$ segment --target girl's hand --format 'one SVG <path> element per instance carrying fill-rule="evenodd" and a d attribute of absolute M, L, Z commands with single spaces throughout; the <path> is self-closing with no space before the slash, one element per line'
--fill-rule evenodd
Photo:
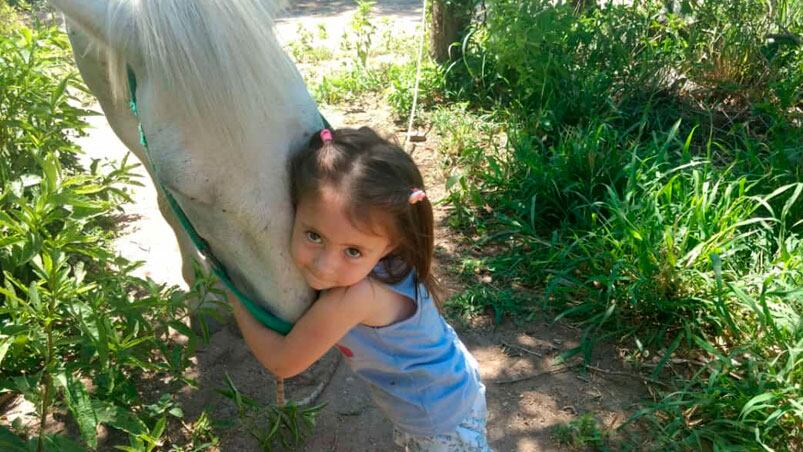
<path fill-rule="evenodd" d="M 366 319 L 375 315 L 372 311 L 377 307 L 373 300 L 376 292 L 369 279 L 365 279 L 351 287 L 331 289 L 323 293 L 297 322 L 287 336 L 283 336 L 262 326 L 233 296 L 229 295 L 229 300 L 233 304 L 235 316 L 247 344 L 259 362 L 267 369 L 279 378 L 289 378 L 305 370 L 322 356 L 352 328 Z"/>

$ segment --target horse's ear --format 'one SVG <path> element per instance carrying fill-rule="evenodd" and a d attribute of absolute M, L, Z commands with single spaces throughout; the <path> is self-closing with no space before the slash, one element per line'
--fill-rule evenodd
<path fill-rule="evenodd" d="M 72 25 L 76 25 L 81 31 L 103 44 L 125 54 L 126 58 L 130 60 L 138 60 L 137 55 L 128 54 L 137 50 L 131 48 L 131 43 L 136 41 L 132 35 L 135 31 L 133 12 L 131 8 L 131 2 L 123 0 L 49 0 L 51 4 L 64 13 Z"/>

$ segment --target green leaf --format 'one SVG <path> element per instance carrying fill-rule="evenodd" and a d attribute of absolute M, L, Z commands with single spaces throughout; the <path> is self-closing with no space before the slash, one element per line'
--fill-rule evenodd
<path fill-rule="evenodd" d="M 65 400 L 67 405 L 79 427 L 82 439 L 93 449 L 97 447 L 97 431 L 98 419 L 91 400 L 84 384 L 79 380 L 74 380 L 72 373 L 61 373 L 56 376 L 56 380 L 64 389 Z"/>
<path fill-rule="evenodd" d="M 20 242 L 23 240 L 22 237 L 16 235 L 12 235 L 6 237 L 0 238 L 0 248 Z"/>
<path fill-rule="evenodd" d="M 32 281 L 30 285 L 28 292 L 28 298 L 30 302 L 38 312 L 42 312 L 42 307 L 41 300 L 39 294 L 38 286 L 36 285 L 36 281 Z"/>
<path fill-rule="evenodd" d="M 59 173 L 57 164 L 55 158 L 48 156 L 42 160 L 41 164 L 44 175 L 44 180 L 46 184 L 46 190 L 50 193 L 55 192 L 57 186 L 59 181 Z"/>
<path fill-rule="evenodd" d="M 803 191 L 803 183 L 797 183 L 796 187 L 794 192 L 786 202 L 782 208 L 781 219 L 785 219 L 787 217 L 788 213 L 797 200 L 800 196 Z"/>
<path fill-rule="evenodd" d="M 92 402 L 99 424 L 105 424 L 126 432 L 132 435 L 139 435 L 147 432 L 147 425 L 139 419 L 135 414 L 108 401 L 93 400 Z"/>
<path fill-rule="evenodd" d="M 163 434 L 166 427 L 167 420 L 166 416 L 162 416 L 157 422 L 152 431 L 150 436 L 156 440 L 158 440 Z"/>
<path fill-rule="evenodd" d="M 197 337 L 196 335 L 192 330 L 192 329 L 182 322 L 178 320 L 172 320 L 168 322 L 169 326 L 174 329 L 181 334 L 189 338 Z"/>
<path fill-rule="evenodd" d="M 98 335 L 96 345 L 101 367 L 102 369 L 106 369 L 108 367 L 109 355 L 109 339 L 107 331 L 108 325 L 105 318 L 96 313 L 95 320 L 95 326 L 96 326 Z"/>
<path fill-rule="evenodd" d="M 14 337 L 4 336 L 0 338 L 0 364 L 1 364 L 10 346 L 14 341 Z"/>
<path fill-rule="evenodd" d="M 87 452 L 87 448 L 78 444 L 72 440 L 64 436 L 58 435 L 47 435 L 44 439 L 44 450 L 48 452 Z M 38 438 L 33 438 L 28 441 L 28 450 L 33 451 L 37 450 Z"/>
<path fill-rule="evenodd" d="M 73 189 L 73 194 L 84 195 L 99 193 L 107 189 L 108 187 L 104 185 L 96 184 L 89 184 Z"/>
<path fill-rule="evenodd" d="M 28 452 L 28 448 L 23 440 L 12 432 L 6 427 L 0 424 L 0 450 L 7 452 Z"/>
<path fill-rule="evenodd" d="M 168 412 L 171 416 L 178 418 L 183 418 L 184 416 L 183 410 L 180 407 L 176 406 L 171 408 Z"/>
<path fill-rule="evenodd" d="M 73 78 L 73 74 L 69 74 L 61 80 L 55 89 L 51 92 L 51 96 L 50 105 L 52 110 L 57 110 L 60 101 L 66 90 L 69 81 Z"/>
<path fill-rule="evenodd" d="M 447 191 L 451 190 L 463 177 L 463 174 L 456 172 L 448 177 L 448 178 L 445 185 Z"/>
<path fill-rule="evenodd" d="M 656 379 L 674 352 L 680 344 L 683 334 L 678 334 L 669 347 L 666 352 L 657 365 L 651 374 L 651 378 Z"/>
<path fill-rule="evenodd" d="M 774 404 L 769 404 L 763 403 L 775 399 L 776 395 L 773 393 L 764 393 L 759 395 L 752 398 L 744 405 L 740 414 L 740 419 L 744 419 L 750 414 L 755 411 L 762 410 L 766 408 L 774 408 Z"/>

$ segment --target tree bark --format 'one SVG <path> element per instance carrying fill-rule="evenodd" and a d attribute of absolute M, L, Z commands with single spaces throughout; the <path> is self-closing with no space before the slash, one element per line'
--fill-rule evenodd
<path fill-rule="evenodd" d="M 450 46 L 455 42 L 460 43 L 470 22 L 470 10 L 472 2 L 468 2 L 464 0 L 433 0 L 431 13 L 430 54 L 435 61 L 442 64 L 454 60 L 459 57 L 459 45 L 450 51 Z"/>

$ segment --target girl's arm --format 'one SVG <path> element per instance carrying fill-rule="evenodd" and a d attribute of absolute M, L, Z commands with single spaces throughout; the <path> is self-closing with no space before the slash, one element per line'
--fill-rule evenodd
<path fill-rule="evenodd" d="M 233 306 L 235 317 L 245 340 L 254 355 L 263 366 L 279 378 L 290 378 L 306 369 L 317 360 L 352 328 L 372 315 L 372 300 L 374 291 L 370 286 L 368 279 L 348 288 L 336 288 L 325 292 L 297 322 L 286 337 L 266 328 L 257 321 L 236 298 L 229 294 L 229 299 Z"/>

